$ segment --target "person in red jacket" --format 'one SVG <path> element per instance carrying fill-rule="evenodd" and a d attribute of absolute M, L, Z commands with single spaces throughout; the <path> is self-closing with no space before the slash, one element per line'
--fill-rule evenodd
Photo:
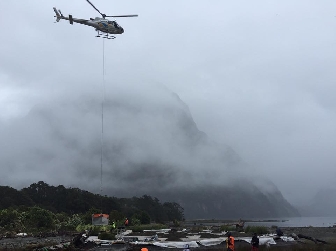
<path fill-rule="evenodd" d="M 227 251 L 234 251 L 234 237 L 232 237 L 231 232 L 228 232 L 227 235 L 228 237 L 226 241 L 227 243 Z"/>
<path fill-rule="evenodd" d="M 124 226 L 127 227 L 129 223 L 128 218 L 126 218 L 124 222 Z"/>

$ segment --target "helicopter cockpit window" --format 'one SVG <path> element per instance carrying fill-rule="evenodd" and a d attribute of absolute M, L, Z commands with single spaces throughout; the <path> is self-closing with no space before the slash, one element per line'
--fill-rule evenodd
<path fill-rule="evenodd" d="M 119 28 L 119 25 L 114 21 L 108 21 L 108 24 L 110 24 L 114 26 L 115 28 Z"/>

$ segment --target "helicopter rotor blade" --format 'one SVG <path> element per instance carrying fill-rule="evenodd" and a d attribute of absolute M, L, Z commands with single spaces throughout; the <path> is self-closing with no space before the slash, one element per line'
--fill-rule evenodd
<path fill-rule="evenodd" d="M 103 18 L 108 17 L 138 17 L 138 15 L 109 15 L 109 16 L 100 12 L 89 0 L 86 0 Z"/>
<path fill-rule="evenodd" d="M 106 17 L 138 17 L 138 15 L 109 15 L 111 16 L 106 15 Z"/>
<path fill-rule="evenodd" d="M 89 0 L 86 0 L 98 13 L 102 15 L 103 19 L 104 17 L 105 19 L 106 15 L 100 12 Z"/>

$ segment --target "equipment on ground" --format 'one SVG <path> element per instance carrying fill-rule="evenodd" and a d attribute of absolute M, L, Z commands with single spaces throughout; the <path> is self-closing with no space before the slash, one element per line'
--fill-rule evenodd
<path fill-rule="evenodd" d="M 59 22 L 61 19 L 68 20 L 70 24 L 77 23 L 89 26 L 96 28 L 95 29 L 98 33 L 96 37 L 100 37 L 103 36 L 103 38 L 112 39 L 117 38 L 114 36 L 109 36 L 109 34 L 120 34 L 124 33 L 124 29 L 115 21 L 111 21 L 105 18 L 108 17 L 112 17 L 116 18 L 121 17 L 136 17 L 139 15 L 108 15 L 101 13 L 89 0 L 85 0 L 102 16 L 102 18 L 98 17 L 88 19 L 83 19 L 73 18 L 71 14 L 69 17 L 65 17 L 61 12 L 61 11 L 56 9 L 55 7 L 53 8 L 56 15 L 56 22 Z"/>

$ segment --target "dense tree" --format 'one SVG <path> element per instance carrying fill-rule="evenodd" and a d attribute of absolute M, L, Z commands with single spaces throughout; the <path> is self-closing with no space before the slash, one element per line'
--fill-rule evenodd
<path fill-rule="evenodd" d="M 113 221 L 124 221 L 125 217 L 125 215 L 121 212 L 116 210 L 112 210 L 109 215 L 110 220 Z"/>
<path fill-rule="evenodd" d="M 20 225 L 19 218 L 19 214 L 16 210 L 12 209 L 4 209 L 0 211 L 0 227 L 1 227 L 7 230 L 10 230 L 19 226 Z"/>
<path fill-rule="evenodd" d="M 69 217 L 67 222 L 65 222 L 65 225 L 67 230 L 75 230 L 78 225 L 80 225 L 84 224 L 84 222 L 82 218 L 82 216 L 81 218 L 78 214 L 74 214 L 70 217 Z"/>
<path fill-rule="evenodd" d="M 137 213 L 138 219 L 139 219 L 141 224 L 149 224 L 150 222 L 150 217 L 148 213 L 143 211 L 141 212 L 138 214 Z"/>
<path fill-rule="evenodd" d="M 119 210 L 120 208 L 117 199 L 112 197 L 102 196 L 85 191 L 77 188 L 66 188 L 60 185 L 56 187 L 48 185 L 42 181 L 37 182 L 39 183 L 33 183 L 27 188 L 22 189 L 22 193 L 30 197 L 35 204 L 54 212 L 64 212 L 72 214 L 79 213 L 83 213 L 87 211 L 92 207 L 99 208 L 104 212 L 108 212 L 112 210 Z"/>
<path fill-rule="evenodd" d="M 172 202 L 165 202 L 163 205 L 163 207 L 166 213 L 169 220 L 176 220 L 180 221 L 184 220 L 184 210 L 178 203 Z"/>
<path fill-rule="evenodd" d="M 83 221 L 90 224 L 92 213 L 110 213 L 110 219 L 118 222 L 122 222 L 126 216 L 131 219 L 133 215 L 142 223 L 155 222 L 161 222 L 177 220 L 182 220 L 184 216 L 183 211 L 179 204 L 169 202 L 162 204 L 159 200 L 148 195 L 143 195 L 142 197 L 122 198 L 109 197 L 91 193 L 87 191 L 76 188 L 66 188 L 62 185 L 56 186 L 51 186 L 42 181 L 40 181 L 18 191 L 9 187 L 0 186 L 0 210 L 12 207 L 16 207 L 18 213 L 29 211 L 31 206 L 37 206 L 38 208 L 50 211 L 55 218 L 55 224 L 60 224 L 60 218 L 76 214 L 82 215 Z M 94 208 L 94 212 L 90 209 Z"/>
<path fill-rule="evenodd" d="M 33 206 L 34 204 L 33 200 L 28 196 L 25 194 L 20 192 L 13 188 L 6 186 L 0 186 L 0 209 L 3 209 L 20 205 L 29 206 Z"/>
<path fill-rule="evenodd" d="M 32 207 L 27 211 L 22 213 L 21 216 L 21 220 L 26 229 L 32 230 L 47 229 L 52 229 L 54 226 L 56 217 L 53 213 L 45 209 L 35 206 L 36 207 Z"/>

